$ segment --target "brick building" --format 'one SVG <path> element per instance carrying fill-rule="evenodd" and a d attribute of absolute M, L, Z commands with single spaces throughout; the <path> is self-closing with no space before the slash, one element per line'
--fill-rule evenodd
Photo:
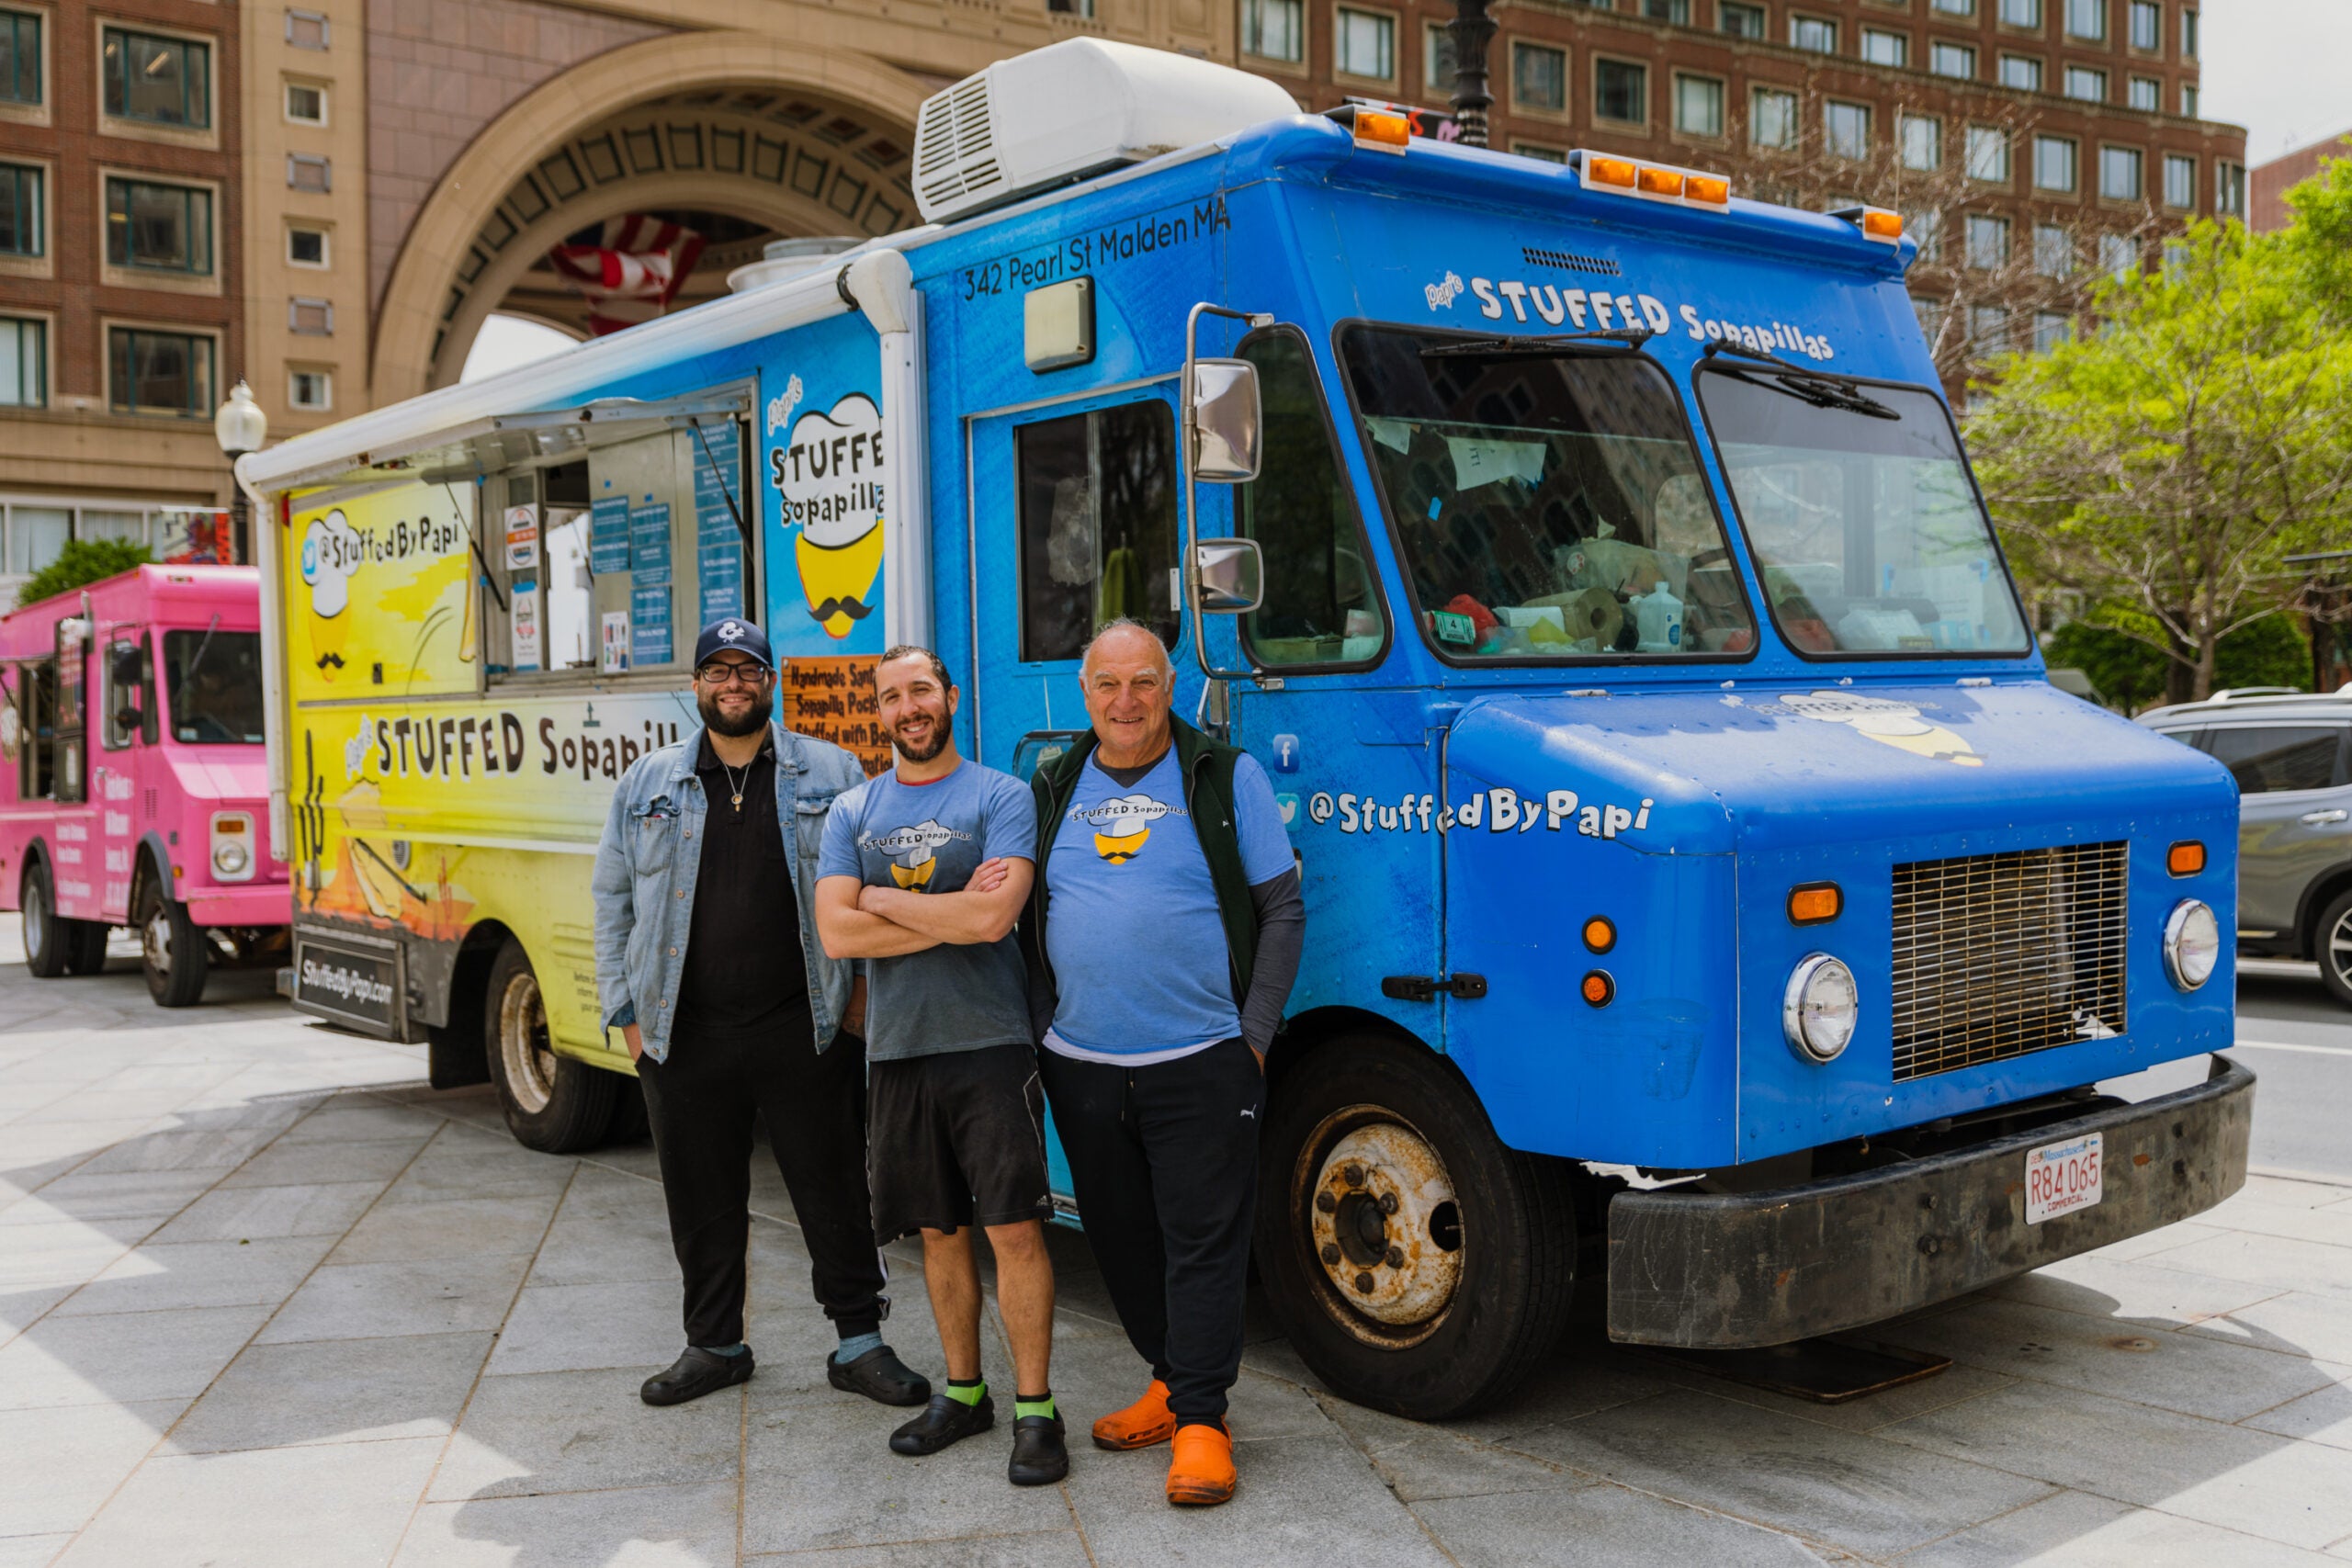
<path fill-rule="evenodd" d="M 2258 233 L 2288 228 L 2293 216 L 2284 198 L 2289 189 L 2316 175 L 2324 160 L 2352 159 L 2352 131 L 2308 145 L 2253 168 L 2249 177 L 2248 226 Z"/>

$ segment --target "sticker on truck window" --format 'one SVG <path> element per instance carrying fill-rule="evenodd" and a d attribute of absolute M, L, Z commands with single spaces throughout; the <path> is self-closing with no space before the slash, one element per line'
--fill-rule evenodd
<path fill-rule="evenodd" d="M 2025 1171 L 2026 1219 L 2030 1225 L 2098 1204 L 2103 1197 L 2103 1134 L 2091 1133 L 2065 1142 L 2039 1146 L 2027 1152 Z"/>

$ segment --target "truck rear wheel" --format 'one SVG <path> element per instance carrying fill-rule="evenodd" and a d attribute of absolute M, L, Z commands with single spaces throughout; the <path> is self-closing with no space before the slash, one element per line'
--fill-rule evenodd
<path fill-rule="evenodd" d="M 209 973 L 209 943 L 202 930 L 190 919 L 184 905 L 165 896 L 160 877 L 152 874 L 143 878 L 135 919 L 141 938 L 142 964 L 147 987 L 155 1004 L 168 1008 L 190 1007 L 201 999 Z"/>
<path fill-rule="evenodd" d="M 45 860 L 37 860 L 27 869 L 20 891 L 22 935 L 28 970 L 35 977 L 54 978 L 67 974 L 85 975 L 96 973 L 103 967 L 107 928 L 101 924 L 59 916 L 53 881 Z"/>
<path fill-rule="evenodd" d="M 1262 1283 L 1304 1361 L 1335 1392 L 1356 1403 L 1412 1419 L 1440 1420 L 1466 1416 L 1509 1393 L 1560 1339 L 1572 1301 L 1576 1240 L 1571 1179 L 1565 1163 L 1505 1149 L 1475 1096 L 1438 1057 L 1420 1046 L 1376 1037 L 1330 1042 L 1285 1076 L 1274 1097 L 1263 1153 L 1255 1246 Z"/>
<path fill-rule="evenodd" d="M 599 1145 L 612 1121 L 619 1081 L 616 1075 L 557 1055 L 552 1050 L 543 996 L 521 943 L 510 937 L 492 964 L 485 1000 L 485 1056 L 510 1132 L 526 1146 L 547 1153 L 575 1153 Z"/>

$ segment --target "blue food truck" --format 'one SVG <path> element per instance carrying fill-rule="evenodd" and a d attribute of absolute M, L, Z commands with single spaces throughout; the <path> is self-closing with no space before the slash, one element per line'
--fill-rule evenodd
<path fill-rule="evenodd" d="M 595 1017 L 583 887 L 615 769 L 694 720 L 681 681 L 698 615 L 718 604 L 758 617 L 786 659 L 786 718 L 884 762 L 862 673 L 888 643 L 932 643 L 959 676 L 965 753 L 1025 773 L 1084 726 L 1076 658 L 1097 624 L 1125 615 L 1158 630 L 1178 661 L 1181 710 L 1257 755 L 1280 792 L 1309 905 L 1306 961 L 1274 1052 L 1255 1246 L 1265 1292 L 1309 1367 L 1349 1398 L 1420 1418 L 1463 1414 L 1506 1393 L 1558 1340 L 1577 1290 L 1597 1294 L 1616 1339 L 1688 1348 L 1773 1346 L 1873 1323 L 2209 1208 L 2244 1180 L 2253 1078 L 2231 1062 L 2235 794 L 2221 766 L 2050 686 L 1903 282 L 1917 248 L 1893 212 L 1804 212 L 1745 200 L 1724 176 L 1591 149 L 1560 164 L 1412 137 L 1410 118 L 1367 107 L 1306 118 L 1272 85 L 1207 62 L 1081 39 L 997 63 L 925 107 L 914 160 L 924 227 L 849 247 L 803 243 L 738 273 L 729 297 L 512 372 L 357 417 L 243 460 L 248 491 L 270 506 L 272 839 L 298 857 L 298 1007 L 432 1049 L 436 1083 L 488 1073 L 519 1137 L 555 1149 L 602 1137 L 626 1057 Z M 415 616 L 413 663 L 368 682 L 332 616 L 364 602 Z M 2133 1102 L 2098 1087 L 2158 1064 L 2211 1057 L 2201 1082 Z"/>

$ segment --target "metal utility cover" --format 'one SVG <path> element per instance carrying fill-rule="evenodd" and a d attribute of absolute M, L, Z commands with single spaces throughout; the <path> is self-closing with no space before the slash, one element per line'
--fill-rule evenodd
<path fill-rule="evenodd" d="M 1038 372 L 1089 363 L 1095 357 L 1094 294 L 1091 277 L 1083 276 L 1031 289 L 1024 297 L 1024 361 L 1030 371 Z"/>

